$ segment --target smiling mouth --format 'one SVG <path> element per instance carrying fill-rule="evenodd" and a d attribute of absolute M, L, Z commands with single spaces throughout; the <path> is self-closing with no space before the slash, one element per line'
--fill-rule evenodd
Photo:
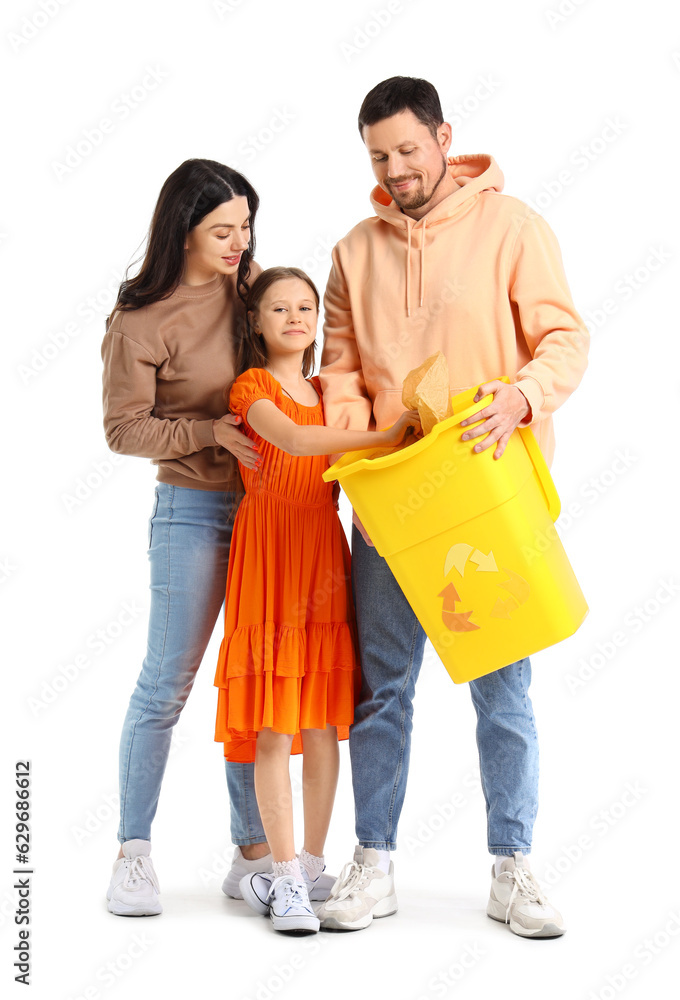
<path fill-rule="evenodd" d="M 229 263 L 234 263 L 240 260 L 241 253 L 229 256 L 222 256 L 221 260 L 222 259 Z"/>

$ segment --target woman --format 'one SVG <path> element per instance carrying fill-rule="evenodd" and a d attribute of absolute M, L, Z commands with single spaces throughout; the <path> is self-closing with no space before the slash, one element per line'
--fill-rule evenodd
<path fill-rule="evenodd" d="M 164 182 L 152 219 L 146 252 L 139 275 L 123 282 L 102 344 L 104 425 L 108 445 L 113 452 L 150 458 L 158 469 L 148 548 L 151 573 L 151 602 L 147 654 L 125 718 L 120 747 L 120 850 L 107 895 L 109 911 L 118 915 L 148 915 L 162 912 L 158 882 L 150 856 L 150 827 L 155 814 L 173 729 L 186 700 L 224 599 L 232 523 L 241 492 L 236 459 L 254 469 L 260 461 L 255 445 L 235 427 L 239 420 L 225 413 L 224 386 L 233 379 L 233 342 L 242 321 L 248 282 L 262 270 L 254 262 L 254 222 L 259 200 L 250 183 L 237 172 L 212 160 L 192 159 L 181 164 Z M 235 858 L 222 889 L 239 897 L 238 881 L 249 872 L 269 870 L 271 861 L 255 798 L 252 764 L 227 764 Z"/>

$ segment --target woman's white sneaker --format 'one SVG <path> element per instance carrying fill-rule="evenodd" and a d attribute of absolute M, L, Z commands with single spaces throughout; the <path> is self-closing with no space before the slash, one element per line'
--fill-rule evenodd
<path fill-rule="evenodd" d="M 378 867 L 379 855 L 375 849 L 356 846 L 353 861 L 345 865 L 328 898 L 317 912 L 324 929 L 349 931 L 366 928 L 374 919 L 396 913 L 398 906 L 394 886 L 394 870 L 392 861 L 387 874 Z"/>
<path fill-rule="evenodd" d="M 124 857 L 114 863 L 111 881 L 107 892 L 108 908 L 114 915 L 135 916 L 155 915 L 162 913 L 162 906 L 159 898 L 160 888 L 150 855 L 150 841 L 136 839 L 124 842 L 122 846 Z"/>
<path fill-rule="evenodd" d="M 550 904 L 530 869 L 526 866 L 521 852 L 516 852 L 502 862 L 500 875 L 495 876 L 495 866 L 492 866 L 492 881 L 489 901 L 486 912 L 491 918 L 508 923 L 512 932 L 521 936 L 540 938 L 561 936 L 566 931 L 561 914 Z"/>
<path fill-rule="evenodd" d="M 319 929 L 320 923 L 313 910 L 310 903 L 305 882 L 296 880 L 293 875 L 285 875 L 275 878 L 271 884 L 268 897 L 269 915 L 274 929 L 284 932 L 300 934 L 305 933 L 316 933 Z"/>
<path fill-rule="evenodd" d="M 222 891 L 231 898 L 241 899 L 240 882 L 247 876 L 257 872 L 267 873 L 271 872 L 272 858 L 271 853 L 253 861 L 249 861 L 244 858 L 240 847 L 236 845 L 230 870 L 224 880 L 222 886 Z"/>

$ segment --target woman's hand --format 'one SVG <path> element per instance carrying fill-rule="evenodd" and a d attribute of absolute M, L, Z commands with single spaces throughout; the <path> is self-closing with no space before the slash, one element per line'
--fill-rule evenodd
<path fill-rule="evenodd" d="M 417 437 L 422 437 L 420 418 L 417 410 L 410 410 L 401 414 L 399 418 L 393 426 L 383 432 L 385 442 L 390 446 L 394 446 L 403 442 L 407 437 L 412 436 L 414 441 Z"/>
<path fill-rule="evenodd" d="M 222 417 L 213 421 L 213 433 L 216 443 L 230 452 L 240 462 L 249 469 L 255 469 L 261 461 L 257 447 L 250 438 L 237 428 L 241 421 L 241 417 L 227 414 Z"/>

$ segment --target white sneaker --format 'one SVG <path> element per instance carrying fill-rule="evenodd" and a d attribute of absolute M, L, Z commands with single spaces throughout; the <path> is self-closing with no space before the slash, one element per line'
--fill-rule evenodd
<path fill-rule="evenodd" d="M 254 873 L 268 873 L 272 871 L 272 857 L 271 853 L 253 861 L 246 860 L 242 855 L 241 848 L 237 846 L 234 852 L 231 869 L 224 880 L 222 886 L 222 891 L 232 898 L 239 899 L 243 898 L 239 886 L 240 881 L 245 877 Z"/>
<path fill-rule="evenodd" d="M 492 881 L 489 902 L 487 908 L 487 915 L 497 920 L 509 923 L 511 931 L 521 936 L 541 938 L 559 936 L 566 931 L 561 915 L 548 901 L 530 869 L 526 866 L 521 852 L 515 852 L 513 856 L 503 860 L 500 876 L 495 877 L 495 866 L 492 866 Z"/>
<path fill-rule="evenodd" d="M 274 929 L 290 933 L 316 933 L 319 929 L 320 923 L 312 908 L 304 882 L 296 880 L 293 875 L 284 875 L 274 879 L 271 884 L 269 895 L 269 913 Z"/>
<path fill-rule="evenodd" d="M 109 911 L 116 915 L 137 916 L 155 915 L 162 913 L 162 906 L 159 898 L 160 888 L 150 855 L 151 846 L 150 841 L 135 839 L 124 842 L 122 846 L 124 857 L 114 863 L 112 876 L 107 895 Z"/>
<path fill-rule="evenodd" d="M 269 897 L 272 884 L 275 878 L 274 873 L 256 873 L 244 876 L 239 884 L 239 891 L 242 897 L 252 909 L 263 915 L 269 914 Z M 310 901 L 326 901 L 336 880 L 333 876 L 322 873 L 315 880 L 311 880 L 303 865 L 300 866 Z"/>
<path fill-rule="evenodd" d="M 394 869 L 391 861 L 388 875 L 378 867 L 379 854 L 375 849 L 356 846 L 353 861 L 346 865 L 334 885 L 328 898 L 318 911 L 323 929 L 346 930 L 363 929 L 371 923 L 372 919 L 387 916 L 396 912 L 398 907 L 394 886 Z"/>

